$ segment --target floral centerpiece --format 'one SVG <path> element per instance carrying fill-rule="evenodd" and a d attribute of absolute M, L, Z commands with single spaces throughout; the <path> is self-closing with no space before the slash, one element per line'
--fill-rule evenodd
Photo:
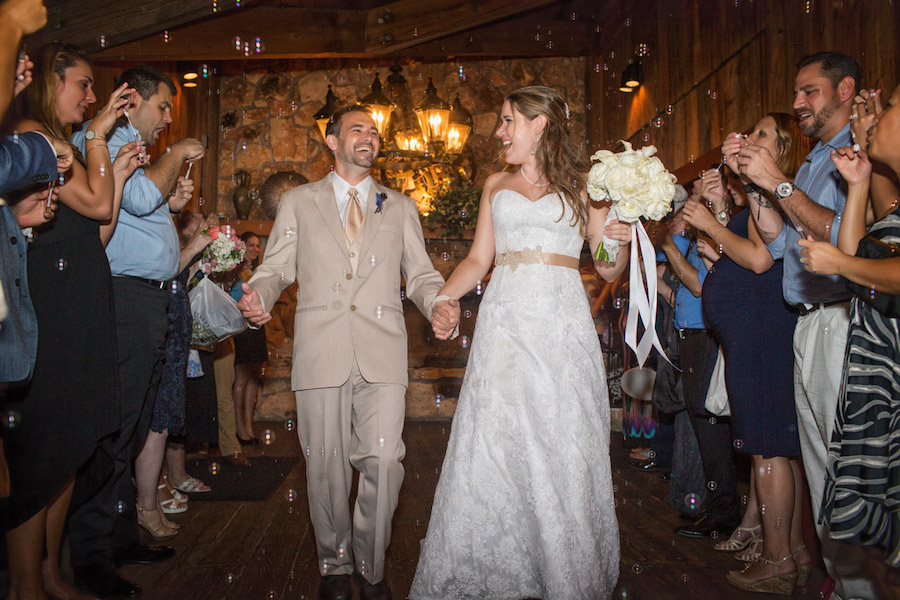
<path fill-rule="evenodd" d="M 589 196 L 596 201 L 609 201 L 611 205 L 606 222 L 614 219 L 631 224 L 632 235 L 630 269 L 629 304 L 624 341 L 634 350 L 639 366 L 643 365 L 653 346 L 668 360 L 656 333 L 657 280 L 655 276 L 656 253 L 641 222 L 642 218 L 659 221 L 670 211 L 675 193 L 676 179 L 655 155 L 656 149 L 653 145 L 634 150 L 629 142 L 621 141 L 626 150 L 616 153 L 601 149 L 591 157 L 593 164 L 588 176 L 587 189 Z M 593 256 L 597 261 L 616 262 L 620 242 L 608 238 L 604 235 Z M 639 343 L 637 339 L 639 318 L 644 325 L 644 332 Z M 644 278 L 640 270 L 641 261 L 648 277 Z"/>
<path fill-rule="evenodd" d="M 211 272 L 225 272 L 230 271 L 243 262 L 246 245 L 239 239 L 230 226 L 214 226 L 202 232 L 213 240 L 204 251 L 203 256 L 204 263 L 210 266 Z"/>
<path fill-rule="evenodd" d="M 614 219 L 627 223 L 634 223 L 643 218 L 659 221 L 670 211 L 675 193 L 675 176 L 668 172 L 658 157 L 654 156 L 657 150 L 655 146 L 646 146 L 636 151 L 628 141 L 621 141 L 626 150 L 616 153 L 606 150 L 600 150 L 591 157 L 593 164 L 588 176 L 587 189 L 589 196 L 596 201 L 609 200 L 612 206 L 606 221 Z M 595 259 L 615 263 L 619 243 L 604 236 L 595 253 Z"/>

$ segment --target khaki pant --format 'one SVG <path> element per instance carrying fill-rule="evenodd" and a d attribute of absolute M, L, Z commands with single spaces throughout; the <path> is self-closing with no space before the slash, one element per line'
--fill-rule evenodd
<path fill-rule="evenodd" d="M 218 344 L 215 351 L 214 368 L 217 402 L 218 426 L 218 440 L 220 451 L 223 457 L 243 453 L 236 435 L 236 422 L 232 390 L 235 377 L 233 340 L 230 338 Z"/>
<path fill-rule="evenodd" d="M 861 547 L 836 542 L 829 537 L 828 528 L 818 522 L 823 497 L 827 456 L 839 398 L 849 321 L 849 303 L 819 309 L 799 319 L 794 336 L 794 387 L 803 465 L 809 487 L 813 514 L 827 572 L 835 582 L 834 600 L 875 600 L 877 596 L 868 573 L 867 562 Z"/>
<path fill-rule="evenodd" d="M 383 580 L 385 552 L 390 543 L 392 518 L 405 472 L 401 463 L 405 455 L 405 446 L 401 438 L 405 414 L 405 386 L 397 384 L 375 384 L 364 381 L 355 362 L 348 381 L 340 387 L 297 391 L 298 430 L 302 451 L 306 457 L 309 506 L 317 544 L 319 567 L 321 575 L 349 574 L 356 570 L 372 584 Z M 356 504 L 352 513 L 349 505 L 353 468 L 360 472 Z"/>

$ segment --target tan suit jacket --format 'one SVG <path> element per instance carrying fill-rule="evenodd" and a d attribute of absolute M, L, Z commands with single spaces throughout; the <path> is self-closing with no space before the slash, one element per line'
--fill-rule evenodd
<path fill-rule="evenodd" d="M 373 182 L 367 199 L 364 229 L 352 248 L 348 247 L 333 191 L 332 178 L 330 174 L 321 180 L 294 188 L 283 194 L 267 246 L 265 258 L 249 282 L 260 295 L 266 311 L 273 307 L 281 291 L 296 279 L 298 286 L 293 355 L 292 390 L 340 386 L 348 379 L 355 353 L 361 375 L 369 382 L 408 385 L 408 345 L 400 291 L 401 271 L 405 279 L 407 295 L 430 320 L 434 299 L 445 280 L 434 268 L 426 250 L 416 205 L 410 198 Z M 376 196 L 385 193 L 381 210 L 377 211 Z"/>

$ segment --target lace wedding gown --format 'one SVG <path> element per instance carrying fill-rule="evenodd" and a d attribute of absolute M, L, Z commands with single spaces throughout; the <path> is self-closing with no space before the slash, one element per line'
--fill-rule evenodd
<path fill-rule="evenodd" d="M 542 252 L 579 257 L 583 243 L 577 227 L 571 227 L 569 208 L 563 216 L 559 197 L 551 193 L 534 202 L 512 190 L 501 190 L 494 195 L 491 208 L 497 254 L 519 251 L 521 260 L 495 267 L 480 307 L 470 357 L 433 506 L 430 523 L 409 597 L 413 600 L 518 600 L 523 598 L 600 600 L 611 597 L 619 573 L 619 543 L 609 460 L 609 401 L 602 357 L 579 272 L 572 268 L 533 263 Z"/>

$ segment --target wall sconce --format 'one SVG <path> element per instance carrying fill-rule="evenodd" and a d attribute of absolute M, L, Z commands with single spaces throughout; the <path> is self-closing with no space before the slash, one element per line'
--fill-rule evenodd
<path fill-rule="evenodd" d="M 622 84 L 619 88 L 620 91 L 628 93 L 632 92 L 642 84 L 643 74 L 641 59 L 636 56 L 630 60 L 623 73 L 623 77 Z"/>
<path fill-rule="evenodd" d="M 425 143 L 446 144 L 450 110 L 449 104 L 437 96 L 437 91 L 433 84 L 432 78 L 429 78 L 429 82 L 424 99 L 415 107 L 414 111 L 417 117 Z"/>
<path fill-rule="evenodd" d="M 326 127 L 331 117 L 340 107 L 330 84 L 328 87 L 324 105 L 313 117 L 317 124 L 323 139 L 323 141 L 326 137 Z"/>
<path fill-rule="evenodd" d="M 377 72 L 375 78 L 371 86 L 371 92 L 360 101 L 360 104 L 364 106 L 375 122 L 379 136 L 383 138 L 389 127 L 391 117 L 396 105 L 382 93 L 382 85 Z"/>

